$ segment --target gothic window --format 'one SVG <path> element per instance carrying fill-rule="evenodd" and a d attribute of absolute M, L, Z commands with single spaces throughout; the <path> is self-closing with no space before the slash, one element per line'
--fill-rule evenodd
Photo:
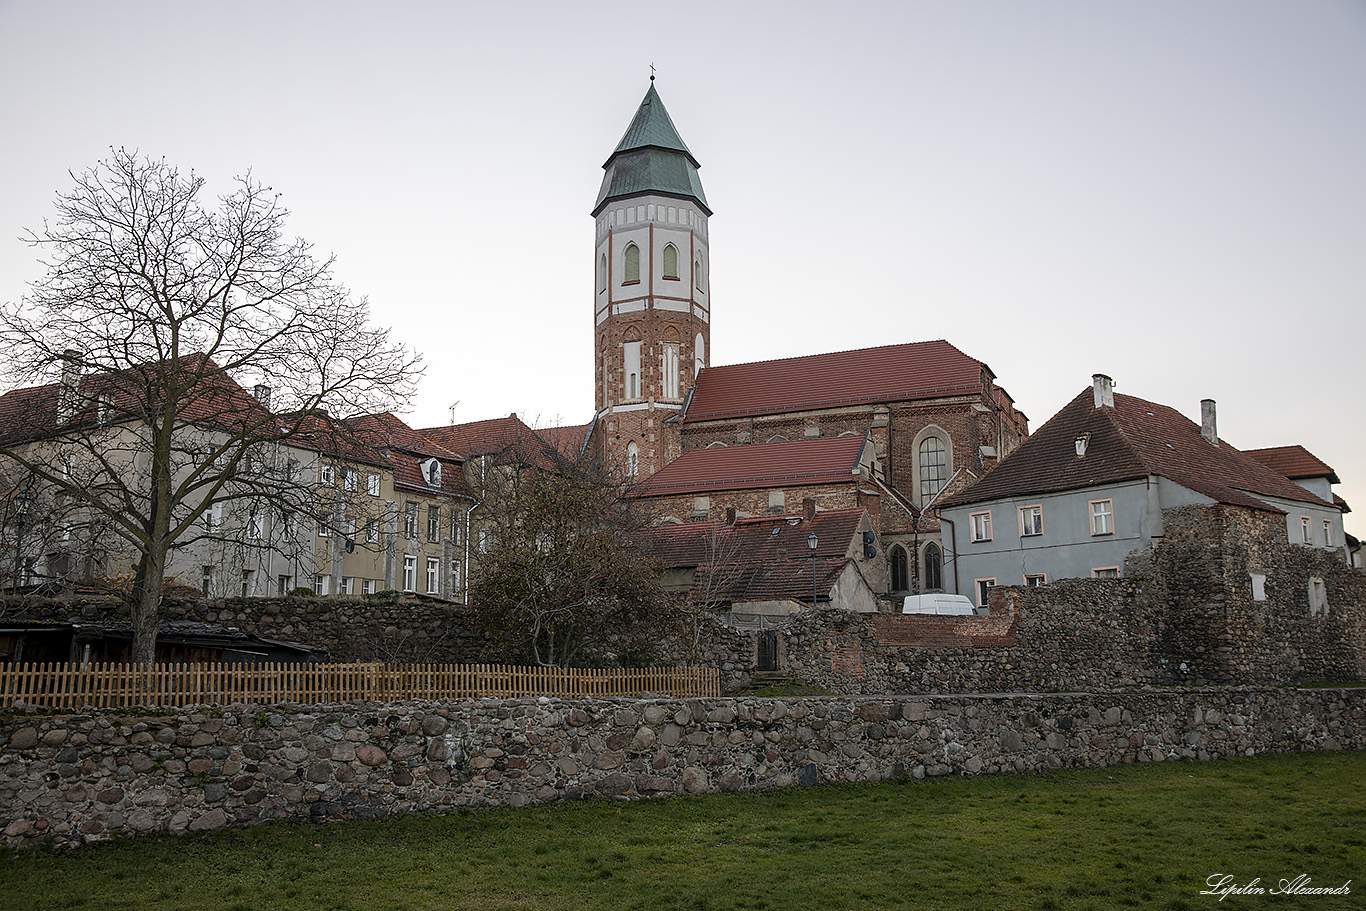
<path fill-rule="evenodd" d="M 909 591 L 908 568 L 908 562 L 906 550 L 899 544 L 893 546 L 890 554 L 891 588 L 893 592 Z"/>
<path fill-rule="evenodd" d="M 608 273 L 607 266 L 607 260 L 605 254 L 600 257 L 599 270 L 599 291 L 605 291 L 607 287 L 607 277 Z"/>
<path fill-rule="evenodd" d="M 695 380 L 705 366 L 706 361 L 705 354 L 705 342 L 701 333 L 697 333 L 694 342 L 694 368 L 693 379 Z"/>
<path fill-rule="evenodd" d="M 663 252 L 663 279 L 679 280 L 678 263 L 678 249 L 671 243 L 665 246 Z"/>
<path fill-rule="evenodd" d="M 695 282 L 697 290 L 701 291 L 705 290 L 703 261 L 699 255 L 695 263 Z"/>
<path fill-rule="evenodd" d="M 639 464 L 638 461 L 638 445 L 634 442 L 630 442 L 627 448 L 627 470 L 628 476 L 633 478 L 637 476 Z"/>
<path fill-rule="evenodd" d="M 935 496 L 945 485 L 947 478 L 947 460 L 944 442 L 937 436 L 928 436 L 918 446 L 918 455 L 921 504 L 923 504 Z"/>
<path fill-rule="evenodd" d="M 680 347 L 677 343 L 664 343 L 663 348 L 662 361 L 663 397 L 669 399 L 675 399 L 680 397 L 679 375 Z"/>
<path fill-rule="evenodd" d="M 641 397 L 641 341 L 628 341 L 623 344 L 624 376 L 624 393 L 626 399 L 633 400 Z"/>
<path fill-rule="evenodd" d="M 924 549 L 924 570 L 922 591 L 936 591 L 943 589 L 942 574 L 942 552 L 936 543 L 930 542 Z"/>
<path fill-rule="evenodd" d="M 638 245 L 629 242 L 624 251 L 624 275 L 623 284 L 639 283 L 640 279 L 640 251 Z"/>

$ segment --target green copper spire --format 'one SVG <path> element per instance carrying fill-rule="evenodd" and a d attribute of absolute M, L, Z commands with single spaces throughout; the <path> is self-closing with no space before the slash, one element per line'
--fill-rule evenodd
<path fill-rule="evenodd" d="M 618 145 L 603 167 L 606 173 L 592 214 L 596 217 L 611 201 L 652 194 L 695 200 L 708 216 L 712 212 L 707 204 L 698 173 L 699 164 L 679 135 L 652 82 L 639 108 Z"/>

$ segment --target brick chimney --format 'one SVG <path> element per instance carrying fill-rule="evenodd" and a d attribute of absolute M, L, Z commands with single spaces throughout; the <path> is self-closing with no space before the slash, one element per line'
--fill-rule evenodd
<path fill-rule="evenodd" d="M 737 519 L 737 511 L 735 507 L 731 506 L 725 508 L 725 517 L 724 524 L 727 526 L 734 526 Z"/>
<path fill-rule="evenodd" d="M 1113 381 L 1109 376 L 1097 373 L 1093 375 L 1093 385 L 1094 405 L 1097 410 L 1103 407 L 1114 408 L 1113 389 Z"/>
<path fill-rule="evenodd" d="M 73 349 L 67 349 L 63 352 L 58 404 L 58 424 L 66 424 L 75 418 L 79 410 L 79 391 L 81 374 L 80 351 Z"/>
<path fill-rule="evenodd" d="M 1215 446 L 1219 445 L 1216 420 L 1216 402 L 1212 399 L 1202 399 L 1201 404 L 1201 434 L 1205 440 Z"/>
<path fill-rule="evenodd" d="M 814 498 L 803 498 L 802 504 L 803 516 L 807 523 L 813 522 L 816 512 L 816 502 Z"/>

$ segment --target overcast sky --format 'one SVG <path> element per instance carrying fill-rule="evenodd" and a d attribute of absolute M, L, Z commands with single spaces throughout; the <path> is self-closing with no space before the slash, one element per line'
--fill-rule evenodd
<path fill-rule="evenodd" d="M 1366 538 L 1366 435 L 1363 431 L 1366 269 L 1366 3 L 1351 0 L 1074 2 L 712 3 L 625 6 L 605 3 L 0 2 L 0 299 L 17 300 L 42 273 L 18 235 L 50 214 L 55 191 L 120 145 L 200 172 L 217 193 L 246 169 L 284 194 L 292 230 L 338 258 L 338 277 L 372 302 L 373 319 L 425 354 L 427 371 L 410 424 L 464 422 L 518 412 L 530 421 L 584 423 L 592 414 L 593 205 L 606 161 L 647 89 L 651 62 L 667 109 L 698 160 L 711 207 L 714 365 L 942 337 L 989 364 L 1036 428 L 1102 371 L 1115 377 L 1118 391 L 1171 405 L 1198 421 L 1200 398 L 1218 399 L 1220 435 L 1240 448 L 1300 443 L 1334 466 L 1353 505 L 1347 528 Z"/>

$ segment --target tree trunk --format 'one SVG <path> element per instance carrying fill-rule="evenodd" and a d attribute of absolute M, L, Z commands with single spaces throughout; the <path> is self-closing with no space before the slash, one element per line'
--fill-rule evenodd
<path fill-rule="evenodd" d="M 158 542 L 146 550 L 140 559 L 133 590 L 132 619 L 134 637 L 132 659 L 134 663 L 151 663 L 155 661 L 156 642 L 159 624 L 159 612 L 162 590 L 161 584 L 165 568 L 166 548 Z"/>

